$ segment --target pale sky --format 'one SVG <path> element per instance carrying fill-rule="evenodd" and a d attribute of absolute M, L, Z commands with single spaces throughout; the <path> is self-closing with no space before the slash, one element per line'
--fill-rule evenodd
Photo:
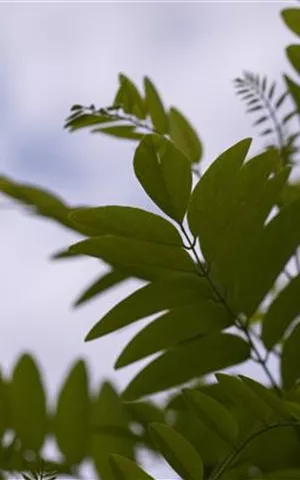
<path fill-rule="evenodd" d="M 132 205 L 155 210 L 134 177 L 132 163 L 135 144 L 82 131 L 71 135 L 61 128 L 70 106 L 75 103 L 105 106 L 111 103 L 117 87 L 117 74 L 122 71 L 141 86 L 143 75 L 148 75 L 158 87 L 167 106 L 174 105 L 184 112 L 196 127 L 204 144 L 204 168 L 223 150 L 244 137 L 256 135 L 250 124 L 254 119 L 244 113 L 245 108 L 235 95 L 231 80 L 245 70 L 266 74 L 282 88 L 281 73 L 293 74 L 284 55 L 284 46 L 297 40 L 283 25 L 279 13 L 283 6 L 293 6 L 296 2 L 261 2 L 135 3 L 118 3 L 42 3 L 0 3 L 0 108 L 0 172 L 16 179 L 47 187 L 71 203 Z M 78 357 L 84 357 L 90 366 L 93 381 L 98 383 L 104 378 L 112 379 L 118 387 L 123 388 L 141 364 L 114 373 L 113 363 L 122 348 L 143 323 L 93 342 L 84 344 L 84 336 L 102 315 L 138 285 L 134 281 L 76 310 L 70 308 L 77 295 L 102 271 L 98 261 L 91 259 L 51 263 L 48 258 L 55 251 L 75 242 L 79 237 L 51 223 L 27 214 L 19 207 L 0 210 L 1 243 L 0 260 L 2 271 L 1 296 L 2 328 L 0 338 L 0 360 L 2 368 L 8 373 L 20 352 L 29 351 L 35 355 L 43 369 L 49 390 L 53 396 L 71 363 Z M 262 142 L 256 136 L 251 152 L 257 152 Z M 165 475 L 163 468 L 156 474 Z M 10 203 L 2 197 L 1 202 Z"/>

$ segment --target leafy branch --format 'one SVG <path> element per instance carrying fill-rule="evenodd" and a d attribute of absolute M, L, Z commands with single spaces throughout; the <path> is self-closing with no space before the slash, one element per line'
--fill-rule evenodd
<path fill-rule="evenodd" d="M 275 98 L 276 83 L 274 82 L 268 86 L 266 75 L 262 79 L 259 75 L 255 75 L 249 72 L 244 72 L 243 77 L 239 77 L 234 80 L 235 87 L 237 92 L 247 104 L 247 113 L 254 113 L 258 112 L 262 114 L 253 124 L 253 126 L 260 126 L 269 121 L 272 124 L 260 132 L 261 136 L 275 135 L 275 145 L 279 152 L 282 159 L 282 164 L 287 164 L 292 163 L 292 155 L 298 150 L 295 146 L 295 142 L 300 133 L 289 135 L 286 134 L 286 126 L 291 119 L 297 114 L 297 110 L 290 112 L 281 118 L 279 116 L 279 110 L 284 103 L 289 93 L 290 92 L 286 91 Z"/>
<path fill-rule="evenodd" d="M 219 465 L 215 469 L 210 476 L 208 480 L 218 480 L 239 456 L 245 449 L 250 443 L 260 436 L 269 431 L 280 428 L 294 428 L 300 426 L 300 422 L 286 422 L 277 424 L 269 425 L 256 432 L 248 437 L 226 457 L 224 461 Z"/>
<path fill-rule="evenodd" d="M 185 237 L 194 256 L 202 276 L 206 278 L 210 286 L 216 295 L 218 299 L 228 313 L 234 320 L 236 326 L 245 336 L 247 340 L 250 347 L 256 356 L 255 361 L 260 364 L 271 384 L 278 396 L 282 396 L 282 393 L 275 380 L 267 364 L 267 357 L 263 358 L 256 345 L 253 339 L 249 330 L 240 317 L 236 314 L 235 314 L 226 300 L 215 285 L 209 274 L 209 269 L 204 269 L 195 246 L 195 242 L 192 242 L 186 230 L 182 224 L 180 226 L 182 232 Z"/>

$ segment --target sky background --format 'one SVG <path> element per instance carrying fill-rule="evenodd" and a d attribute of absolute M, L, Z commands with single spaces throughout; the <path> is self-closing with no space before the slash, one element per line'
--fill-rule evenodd
<path fill-rule="evenodd" d="M 196 127 L 204 145 L 204 168 L 225 149 L 242 138 L 255 135 L 251 125 L 253 119 L 244 113 L 244 106 L 235 95 L 232 82 L 244 69 L 267 75 L 283 89 L 282 72 L 293 74 L 285 58 L 284 47 L 295 39 L 282 23 L 279 13 L 283 6 L 293 6 L 296 2 L 255 2 L 143 3 L 128 3 L 124 1 L 119 3 L 11 3 L 0 3 L 0 172 L 16 179 L 48 188 L 72 204 L 84 203 L 94 205 L 116 204 L 136 206 L 155 210 L 134 177 L 131 163 L 136 144 L 82 131 L 71 135 L 62 128 L 71 104 L 106 106 L 112 102 L 117 86 L 117 74 L 122 71 L 140 86 L 144 75 L 149 76 L 157 86 L 167 106 L 174 105 L 184 112 Z M 52 253 L 77 241 L 79 237 L 53 223 L 39 219 L 27 213 L 20 207 L 2 207 L 12 202 L 1 196 L 0 222 L 1 310 L 0 362 L 4 371 L 9 373 L 20 352 L 29 351 L 35 355 L 42 368 L 51 397 L 56 392 L 66 372 L 74 360 L 80 357 L 86 359 L 90 367 L 93 382 L 98 383 L 105 378 L 112 379 L 119 388 L 124 387 L 141 364 L 114 373 L 113 364 L 122 347 L 137 330 L 136 326 L 87 344 L 83 342 L 84 336 L 100 317 L 139 284 L 133 281 L 76 310 L 70 306 L 79 294 L 104 268 L 95 259 L 49 262 Z M 156 471 L 151 463 L 149 471 L 168 479 L 164 466 Z M 256 153 L 263 143 L 256 136 L 251 152 Z"/>

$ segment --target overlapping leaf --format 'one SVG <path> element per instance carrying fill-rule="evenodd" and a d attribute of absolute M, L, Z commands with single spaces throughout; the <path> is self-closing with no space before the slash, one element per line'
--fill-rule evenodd
<path fill-rule="evenodd" d="M 194 389 L 185 389 L 183 392 L 185 400 L 188 406 L 194 414 L 200 421 L 204 425 L 224 441 L 234 446 L 238 433 L 238 426 L 234 418 L 223 405 L 208 395 Z"/>
<path fill-rule="evenodd" d="M 150 432 L 159 450 L 174 470 L 185 480 L 203 480 L 203 463 L 200 456 L 191 444 L 181 435 L 173 429 L 165 424 L 154 423 L 150 425 Z"/>
<path fill-rule="evenodd" d="M 95 237 L 78 243 L 70 247 L 70 253 L 82 254 L 102 259 L 113 266 L 122 270 L 130 275 L 139 277 L 145 279 L 153 279 L 177 273 L 196 273 L 197 271 L 194 263 L 191 257 L 183 248 L 171 246 L 112 235 L 104 235 L 100 237 Z"/>
<path fill-rule="evenodd" d="M 250 351 L 247 343 L 239 337 L 229 334 L 216 333 L 206 336 L 197 338 L 169 350 L 157 358 L 143 369 L 130 383 L 123 394 L 125 399 L 135 399 L 140 397 L 162 391 L 215 371 L 244 362 L 249 358 Z"/>
<path fill-rule="evenodd" d="M 205 280 L 195 275 L 188 275 L 182 274 L 169 279 L 162 279 L 147 285 L 138 290 L 123 300 L 105 315 L 93 328 L 86 337 L 86 340 L 91 340 L 100 337 L 130 324 L 140 319 L 161 311 L 177 307 L 181 305 L 186 305 L 197 302 L 202 298 L 210 298 L 212 293 L 210 288 Z"/>
<path fill-rule="evenodd" d="M 198 136 L 196 132 L 192 126 L 180 111 L 173 107 L 169 110 L 169 120 L 170 136 L 175 144 L 185 155 L 189 159 L 191 163 L 197 163 L 201 160 L 202 156 L 202 145 Z"/>
<path fill-rule="evenodd" d="M 70 215 L 70 220 L 82 228 L 89 228 L 93 230 L 97 236 L 105 234 L 110 234 L 140 240 L 151 242 L 177 246 L 182 246 L 183 242 L 175 226 L 162 217 L 153 213 L 138 208 L 118 206 L 105 206 L 99 207 L 73 210 Z"/>
<path fill-rule="evenodd" d="M 145 98 L 146 108 L 150 115 L 152 123 L 155 129 L 162 134 L 167 133 L 169 128 L 168 123 L 168 117 L 166 113 L 161 99 L 157 90 L 151 80 L 147 76 L 144 79 Z"/>
<path fill-rule="evenodd" d="M 199 298 L 198 304 L 185 305 L 173 309 L 156 319 L 139 332 L 129 343 L 117 359 L 115 367 L 120 368 L 154 353 L 171 347 L 179 343 L 199 335 L 205 335 L 225 328 L 230 325 L 232 320 L 224 307 L 214 301 Z"/>
<path fill-rule="evenodd" d="M 300 312 L 300 303 L 299 299 L 300 285 L 300 276 L 298 275 L 289 282 L 289 283 L 275 298 L 271 304 L 263 319 L 262 328 L 262 338 L 266 347 L 270 350 L 274 345 L 280 341 L 288 327 Z"/>

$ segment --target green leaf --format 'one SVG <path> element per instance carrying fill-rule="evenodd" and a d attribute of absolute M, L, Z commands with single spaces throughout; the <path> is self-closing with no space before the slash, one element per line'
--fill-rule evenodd
<path fill-rule="evenodd" d="M 265 387 L 259 383 L 250 378 L 243 375 L 239 375 L 243 382 L 245 382 L 252 391 L 263 401 L 282 419 L 287 421 L 291 421 L 291 415 L 285 407 L 285 403 L 278 397 L 278 395 L 269 390 Z"/>
<path fill-rule="evenodd" d="M 135 116 L 140 119 L 144 119 L 146 116 L 146 112 L 145 103 L 139 92 L 137 88 L 134 84 L 128 77 L 123 74 L 120 74 L 119 77 L 120 86 L 116 95 L 114 102 L 115 105 L 122 105 L 124 112 L 131 114 Z"/>
<path fill-rule="evenodd" d="M 145 99 L 147 111 L 149 112 L 153 126 L 159 132 L 163 134 L 168 132 L 168 117 L 166 113 L 161 99 L 157 90 L 151 80 L 147 77 L 144 78 Z"/>
<path fill-rule="evenodd" d="M 197 163 L 201 160 L 202 156 L 202 145 L 198 136 L 195 130 L 181 112 L 179 112 L 176 108 L 172 107 L 169 113 L 169 122 L 170 134 L 171 138 L 175 144 L 185 155 L 189 159 L 191 163 Z"/>
<path fill-rule="evenodd" d="M 117 268 L 119 268 L 134 276 L 139 276 L 139 272 L 142 273 L 141 277 L 148 279 L 148 275 L 144 277 L 145 269 L 150 275 L 150 279 L 157 277 L 164 276 L 176 273 L 196 273 L 196 267 L 190 255 L 182 248 L 153 243 L 111 235 L 105 235 L 101 237 L 96 237 L 82 241 L 70 247 L 70 253 L 83 254 L 101 259 Z"/>
<path fill-rule="evenodd" d="M 181 435 L 169 426 L 155 422 L 150 425 L 150 432 L 159 450 L 173 469 L 177 473 L 185 480 L 203 480 L 203 464 L 201 458 L 191 444 Z"/>
<path fill-rule="evenodd" d="M 249 347 L 245 341 L 238 337 L 230 334 L 217 333 L 212 335 L 197 338 L 169 350 L 157 358 L 143 369 L 130 383 L 123 394 L 124 399 L 132 400 L 143 396 L 159 392 L 221 369 L 244 362 L 249 358 L 250 352 Z"/>
<path fill-rule="evenodd" d="M 221 330 L 229 326 L 232 320 L 223 306 L 211 300 L 202 300 L 199 298 L 198 304 L 185 305 L 173 309 L 156 319 L 139 332 L 129 343 L 122 352 L 116 361 L 115 368 L 120 368 L 161 350 L 169 348 L 179 343 L 187 340 L 199 335 L 204 335 Z"/>
<path fill-rule="evenodd" d="M 254 419 L 256 419 L 265 424 L 268 417 L 270 413 L 270 409 L 268 405 L 260 397 L 256 395 L 250 387 L 246 383 L 241 381 L 239 378 L 229 375 L 221 373 L 217 373 L 216 377 L 225 394 L 238 406 L 241 406 L 251 413 Z"/>
<path fill-rule="evenodd" d="M 296 8 L 288 8 L 290 9 L 285 9 L 281 11 L 281 14 L 285 23 L 291 31 L 295 33 L 296 35 L 300 36 L 300 9 Z"/>
<path fill-rule="evenodd" d="M 93 127 L 100 124 L 113 122 L 113 120 L 110 116 L 106 115 L 94 114 L 89 114 L 83 113 L 85 114 L 77 115 L 71 119 L 71 117 L 67 118 L 65 125 L 65 128 L 69 128 L 71 132 L 84 128 L 89 127 Z"/>
<path fill-rule="evenodd" d="M 114 126 L 97 128 L 92 130 L 92 133 L 102 133 L 119 138 L 127 139 L 131 140 L 135 140 L 139 141 L 143 138 L 145 134 L 136 131 L 136 127 L 133 125 L 118 125 Z"/>
<path fill-rule="evenodd" d="M 195 303 L 202 298 L 209 298 L 211 291 L 205 280 L 195 275 L 188 275 L 182 274 L 170 279 L 162 279 L 151 283 L 141 288 L 123 300 L 105 315 L 93 328 L 86 337 L 86 340 L 92 340 L 124 327 L 140 319 L 167 309 L 189 304 Z"/>
<path fill-rule="evenodd" d="M 291 78 L 286 75 L 284 75 L 284 78 L 287 85 L 288 90 L 291 95 L 298 112 L 300 112 L 300 86 L 294 82 Z"/>
<path fill-rule="evenodd" d="M 281 339 L 289 326 L 300 312 L 299 292 L 300 290 L 300 276 L 298 275 L 294 278 L 293 278 L 285 288 L 279 292 L 270 306 L 264 317 L 262 325 L 262 339 L 268 350 L 271 350 Z"/>
<path fill-rule="evenodd" d="M 240 271 L 236 278 L 234 302 L 237 309 L 244 312 L 249 316 L 253 314 L 265 296 L 273 286 L 276 279 L 281 272 L 288 261 L 294 253 L 300 242 L 300 197 L 283 208 L 282 208 L 278 214 L 271 220 L 257 237 L 253 247 L 249 253 L 247 259 L 241 264 Z"/>
<path fill-rule="evenodd" d="M 128 459 L 119 455 L 113 454 L 110 457 L 110 465 L 116 480 L 155 480 L 150 476 L 135 463 Z"/>
<path fill-rule="evenodd" d="M 32 357 L 27 354 L 23 354 L 20 358 L 14 368 L 11 382 L 9 385 L 9 395 L 10 403 L 9 407 L 11 414 L 11 422 L 14 430 L 17 436 L 22 443 L 23 448 L 32 450 L 36 452 L 42 448 L 46 433 L 47 425 L 46 402 L 44 388 L 41 381 L 40 373 Z"/>
<path fill-rule="evenodd" d="M 234 418 L 223 405 L 211 397 L 197 390 L 185 389 L 183 391 L 185 401 L 198 420 L 222 440 L 232 446 L 235 442 L 238 434 L 238 426 Z"/>
<path fill-rule="evenodd" d="M 151 402 L 143 402 L 133 402 L 123 403 L 126 410 L 129 414 L 132 420 L 133 421 L 141 424 L 146 425 L 151 422 L 164 422 L 164 410 L 159 408 Z"/>
<path fill-rule="evenodd" d="M 300 45 L 289 45 L 286 49 L 287 56 L 289 60 L 297 72 L 300 73 Z"/>
<path fill-rule="evenodd" d="M 130 435 L 129 424 L 129 419 L 126 410 L 113 386 L 106 381 L 101 387 L 99 392 L 93 403 L 91 420 L 92 426 L 92 432 L 90 450 L 91 456 L 99 477 L 104 480 L 116 480 L 111 468 L 110 457 L 111 454 L 116 454 L 124 456 L 132 460 L 134 459 L 134 454 L 133 449 L 135 445 Z"/>
<path fill-rule="evenodd" d="M 55 417 L 54 422 L 54 432 L 59 449 L 64 456 L 67 463 L 74 464 L 80 463 L 86 455 L 89 435 L 89 412 L 90 406 L 88 386 L 88 379 L 85 365 L 83 361 L 78 361 L 73 367 L 66 379 L 61 389 L 58 397 Z"/>
<path fill-rule="evenodd" d="M 72 210 L 69 219 L 80 227 L 94 229 L 96 236 L 109 234 L 151 242 L 177 246 L 183 246 L 183 241 L 175 226 L 162 217 L 153 213 L 137 208 L 121 206 L 106 206 L 101 207 Z"/>
<path fill-rule="evenodd" d="M 75 302 L 74 305 L 76 307 L 92 299 L 96 296 L 126 280 L 129 277 L 123 273 L 115 269 L 108 272 L 99 278 L 88 287 L 80 296 Z"/>
<path fill-rule="evenodd" d="M 151 199 L 169 216 L 180 223 L 182 222 L 186 211 L 189 200 L 192 184 L 192 175 L 190 165 L 188 160 L 183 153 L 174 146 L 173 143 L 166 139 L 157 135 L 146 135 L 136 150 L 134 158 L 134 167 L 135 173 L 142 186 Z"/>
<path fill-rule="evenodd" d="M 233 185 L 237 174 L 241 167 L 250 146 L 251 140 L 246 139 L 231 147 L 223 153 L 215 160 L 202 177 L 193 191 L 188 213 L 188 218 L 189 226 L 194 236 L 206 236 L 205 231 L 208 237 L 201 240 L 204 244 L 203 248 L 207 250 L 206 244 L 210 244 L 212 237 L 211 229 L 217 230 L 223 214 L 222 207 L 224 201 L 232 190 Z M 202 229 L 202 221 L 205 222 Z M 219 211 L 219 217 L 216 216 Z"/>
<path fill-rule="evenodd" d="M 194 235 L 199 237 L 202 251 L 207 262 L 210 267 L 211 276 L 220 281 L 226 290 L 230 301 L 237 274 L 243 262 L 248 256 L 256 239 L 262 230 L 265 222 L 271 210 L 276 203 L 289 174 L 289 168 L 280 170 L 279 173 L 274 173 L 279 168 L 280 160 L 278 153 L 273 150 L 268 151 L 252 159 L 242 166 L 243 160 L 249 147 L 249 140 L 245 140 L 230 148 L 215 161 L 200 180 L 193 192 L 188 213 L 189 226 Z"/>
<path fill-rule="evenodd" d="M 9 178 L 8 177 L 0 176 L 0 191 L 6 195 L 17 200 L 26 205 L 31 206 L 35 214 L 54 220 L 62 225 L 86 235 L 94 234 L 89 230 L 85 229 L 75 228 L 70 221 L 68 217 L 71 210 L 68 205 L 63 202 L 63 200 L 47 190 L 35 187 L 31 185 L 16 182 Z"/>
<path fill-rule="evenodd" d="M 300 324 L 298 324 L 289 336 L 285 341 L 283 347 L 281 361 L 281 372 L 284 389 L 290 389 L 294 384 L 300 377 Z"/>

